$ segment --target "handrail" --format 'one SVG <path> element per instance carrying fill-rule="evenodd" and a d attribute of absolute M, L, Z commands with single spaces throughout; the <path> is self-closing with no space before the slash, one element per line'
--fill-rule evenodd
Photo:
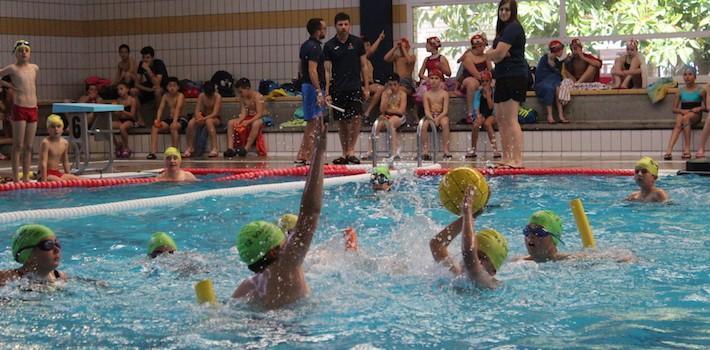
<path fill-rule="evenodd" d="M 422 141 L 421 134 L 424 127 L 425 123 L 430 123 L 432 127 L 432 136 L 433 140 L 432 144 L 433 154 L 432 160 L 435 164 L 437 160 L 438 146 L 438 131 L 436 125 L 432 117 L 426 116 L 420 120 L 417 127 L 417 166 L 420 167 L 422 166 Z"/>
<path fill-rule="evenodd" d="M 372 160 L 372 164 L 373 168 L 377 166 L 377 130 L 380 122 L 384 122 L 386 131 L 388 136 L 388 157 L 392 158 L 392 136 L 390 132 L 389 125 L 389 121 L 384 118 L 377 118 L 373 123 L 370 136 L 370 140 L 372 148 L 372 155 L 371 153 Z"/>

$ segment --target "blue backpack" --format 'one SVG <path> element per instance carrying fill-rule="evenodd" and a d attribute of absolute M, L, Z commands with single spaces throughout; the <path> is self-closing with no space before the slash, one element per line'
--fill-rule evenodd
<path fill-rule="evenodd" d="M 518 116 L 518 122 L 521 124 L 531 124 L 536 123 L 536 122 L 538 115 L 537 111 L 529 107 L 523 106 L 522 105 L 519 107 Z"/>

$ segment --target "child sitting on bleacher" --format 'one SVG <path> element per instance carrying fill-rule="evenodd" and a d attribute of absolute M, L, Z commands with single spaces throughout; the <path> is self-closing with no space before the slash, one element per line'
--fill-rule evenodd
<path fill-rule="evenodd" d="M 221 95 L 215 91 L 216 89 L 215 84 L 211 82 L 206 82 L 203 87 L 203 92 L 199 94 L 196 104 L 195 114 L 188 124 L 186 135 L 187 141 L 187 147 L 182 156 L 185 158 L 191 157 L 194 150 L 193 144 L 195 143 L 195 132 L 197 128 L 203 126 L 207 128 L 211 142 L 212 147 L 209 153 L 209 157 L 218 157 L 218 145 L 216 127 L 221 124 L 221 118 L 219 114 L 221 109 L 222 101 Z"/>
<path fill-rule="evenodd" d="M 128 130 L 135 126 L 136 119 L 137 105 L 136 98 L 129 95 L 130 88 L 126 82 L 119 82 L 117 85 L 118 98 L 116 102 L 124 106 L 124 111 L 115 112 L 119 119 L 113 121 L 113 128 L 120 130 L 120 142 L 118 138 L 114 138 L 117 158 L 129 158 L 132 152 L 128 146 Z"/>
<path fill-rule="evenodd" d="M 466 153 L 466 159 L 473 159 L 477 158 L 476 148 L 477 146 L 479 129 L 484 125 L 493 151 L 493 158 L 497 159 L 501 158 L 501 153 L 498 151 L 494 128 L 496 121 L 493 111 L 494 106 L 492 82 L 492 75 L 491 71 L 487 70 L 481 72 L 480 76 L 481 86 L 481 99 L 478 114 L 472 126 L 472 148 Z"/>
<path fill-rule="evenodd" d="M 88 84 L 85 88 L 85 94 L 81 96 L 78 100 L 79 103 L 104 103 L 103 99 L 99 95 L 98 87 L 93 84 Z M 87 125 L 91 128 L 95 119 L 94 113 L 89 113 L 87 120 Z"/>
<path fill-rule="evenodd" d="M 683 76 L 685 87 L 680 88 L 674 103 L 673 110 L 676 120 L 666 152 L 664 155 L 664 160 L 672 160 L 672 151 L 682 131 L 684 135 L 684 139 L 682 159 L 691 159 L 690 147 L 691 141 L 691 127 L 701 121 L 702 113 L 707 107 L 707 92 L 695 83 L 697 71 L 694 67 L 688 66 L 684 69 Z"/>
<path fill-rule="evenodd" d="M 180 149 L 180 140 L 179 131 L 187 127 L 188 121 L 182 114 L 185 100 L 184 95 L 179 90 L 179 80 L 175 77 L 169 77 L 167 84 L 167 91 L 161 100 L 151 133 L 151 152 L 147 155 L 147 159 L 156 159 L 157 148 L 158 144 L 158 132 L 170 130 L 171 135 L 171 146 Z M 167 105 L 169 112 L 168 118 L 161 119 Z"/>
<path fill-rule="evenodd" d="M 240 108 L 240 113 L 237 119 L 233 119 L 228 122 L 227 131 L 227 142 L 228 148 L 224 153 L 224 158 L 231 158 L 237 155 L 244 158 L 251 147 L 255 147 L 259 156 L 266 156 L 266 146 L 262 131 L 263 122 L 261 118 L 265 115 L 264 99 L 262 95 L 251 88 L 250 81 L 246 78 L 242 78 L 237 81 L 236 86 L 238 92 Z"/>

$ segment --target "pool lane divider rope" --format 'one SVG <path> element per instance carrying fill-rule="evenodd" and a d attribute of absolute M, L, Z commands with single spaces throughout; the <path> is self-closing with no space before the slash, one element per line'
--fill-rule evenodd
<path fill-rule="evenodd" d="M 634 176 L 634 169 L 603 169 L 581 168 L 534 168 L 512 169 L 478 168 L 476 169 L 486 176 L 501 176 L 518 175 L 541 176 L 570 175 L 599 176 Z M 417 176 L 438 176 L 447 174 L 451 169 L 443 168 L 437 169 L 418 169 L 414 171 Z"/>
<path fill-rule="evenodd" d="M 0 213 L 0 223 L 28 222 L 37 220 L 56 219 L 63 219 L 116 213 L 160 206 L 181 206 L 190 202 L 210 197 L 234 197 L 249 194 L 268 192 L 280 192 L 296 190 L 301 190 L 305 185 L 305 180 L 289 182 L 214 189 L 181 194 L 131 200 L 75 207 L 28 210 Z M 367 182 L 371 179 L 367 169 L 360 167 L 345 167 L 329 170 L 350 171 L 357 171 L 361 174 L 332 177 L 324 179 L 324 186 L 328 187 L 355 182 Z M 392 175 L 405 173 L 407 169 L 392 170 Z M 289 169 L 296 169 L 300 172 L 302 167 Z M 437 163 L 430 167 L 439 167 Z M 332 166 L 325 166 L 324 169 Z"/>
<path fill-rule="evenodd" d="M 48 189 L 82 187 L 100 187 L 115 186 L 131 184 L 144 184 L 157 182 L 157 178 L 107 178 L 105 179 L 83 179 L 64 181 L 38 182 L 28 182 L 0 184 L 0 192 L 9 191 L 31 189 Z M 270 169 L 252 168 L 238 168 L 202 169 L 198 168 L 194 169 L 184 169 L 197 175 L 212 174 L 234 174 L 221 178 L 215 179 L 212 181 L 229 181 L 251 179 L 256 179 L 271 176 L 304 176 L 307 174 L 309 167 L 298 167 L 296 168 Z M 330 176 L 337 176 L 361 174 L 367 171 L 365 168 L 352 168 L 342 165 L 327 165 L 323 167 L 325 175 Z"/>

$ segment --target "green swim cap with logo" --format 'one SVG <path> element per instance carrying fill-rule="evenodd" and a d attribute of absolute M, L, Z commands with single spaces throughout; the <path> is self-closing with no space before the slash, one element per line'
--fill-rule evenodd
<path fill-rule="evenodd" d="M 274 224 L 264 221 L 254 221 L 242 227 L 237 236 L 236 244 L 241 260 L 248 265 L 251 265 L 263 258 L 270 250 L 282 244 L 285 240 L 285 235 L 281 229 Z"/>

